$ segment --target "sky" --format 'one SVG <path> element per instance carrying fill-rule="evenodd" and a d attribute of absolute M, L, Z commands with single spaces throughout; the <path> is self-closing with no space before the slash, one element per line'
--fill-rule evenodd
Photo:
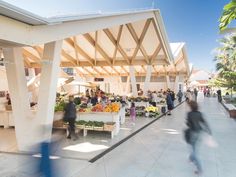
<path fill-rule="evenodd" d="M 85 0 L 42 0 L 38 1 L 28 0 L 5 0 L 5 1 L 24 9 L 44 17 L 69 14 L 77 14 L 105 12 L 129 10 L 132 9 L 145 9 L 154 7 L 160 9 L 167 33 L 169 42 L 185 42 L 186 44 L 189 62 L 193 64 L 194 68 L 207 70 L 211 72 L 215 70 L 215 65 L 213 61 L 214 57 L 213 50 L 220 44 L 216 41 L 224 36 L 219 35 L 218 20 L 222 12 L 223 6 L 231 0 Z"/>

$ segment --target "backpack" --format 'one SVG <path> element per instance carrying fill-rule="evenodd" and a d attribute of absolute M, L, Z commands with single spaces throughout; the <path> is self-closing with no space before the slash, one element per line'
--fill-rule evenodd
<path fill-rule="evenodd" d="M 167 107 L 163 106 L 161 107 L 161 111 L 163 114 L 166 113 L 166 108 Z"/>

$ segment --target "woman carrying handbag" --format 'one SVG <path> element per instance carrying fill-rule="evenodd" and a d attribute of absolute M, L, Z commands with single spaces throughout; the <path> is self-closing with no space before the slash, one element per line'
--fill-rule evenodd
<path fill-rule="evenodd" d="M 191 110 L 187 115 L 186 124 L 188 128 L 185 131 L 185 139 L 188 144 L 190 144 L 192 151 L 189 157 L 189 160 L 195 164 L 197 168 L 198 169 L 194 172 L 197 174 L 201 174 L 202 172 L 202 167 L 197 154 L 198 146 L 199 145 L 202 132 L 206 132 L 210 135 L 211 135 L 211 131 L 207 123 L 203 117 L 201 112 L 198 111 L 198 106 L 197 102 L 193 101 L 190 101 L 189 104 Z"/>

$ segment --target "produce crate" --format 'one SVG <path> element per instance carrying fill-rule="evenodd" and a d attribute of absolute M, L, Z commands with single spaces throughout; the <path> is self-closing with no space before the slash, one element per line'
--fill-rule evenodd
<path fill-rule="evenodd" d="M 80 129 L 84 129 L 85 127 L 85 125 L 83 125 L 77 124 L 76 127 Z"/>
<path fill-rule="evenodd" d="M 98 131 L 103 131 L 104 129 L 104 127 L 93 127 L 93 130 Z"/>
<path fill-rule="evenodd" d="M 64 125 L 64 124 L 63 120 L 57 120 L 53 122 L 53 127 L 56 127 L 54 128 L 59 127 L 63 127 Z"/>
<path fill-rule="evenodd" d="M 112 123 L 105 123 L 104 126 L 104 131 L 113 131 L 115 127 L 115 122 L 110 122 Z"/>
<path fill-rule="evenodd" d="M 84 129 L 89 130 L 93 130 L 94 127 L 92 126 L 86 126 L 85 124 Z"/>

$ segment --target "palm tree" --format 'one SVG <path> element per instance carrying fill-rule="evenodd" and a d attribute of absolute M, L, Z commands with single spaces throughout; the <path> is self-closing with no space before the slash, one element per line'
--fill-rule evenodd
<path fill-rule="evenodd" d="M 218 76 L 215 81 L 215 84 L 222 87 L 226 87 L 229 89 L 231 89 L 231 97 L 232 95 L 232 91 L 236 89 L 236 35 L 234 34 L 226 36 L 219 41 L 221 45 L 221 47 L 217 48 L 217 55 L 216 55 L 214 60 L 216 61 L 216 69 L 218 72 Z"/>

